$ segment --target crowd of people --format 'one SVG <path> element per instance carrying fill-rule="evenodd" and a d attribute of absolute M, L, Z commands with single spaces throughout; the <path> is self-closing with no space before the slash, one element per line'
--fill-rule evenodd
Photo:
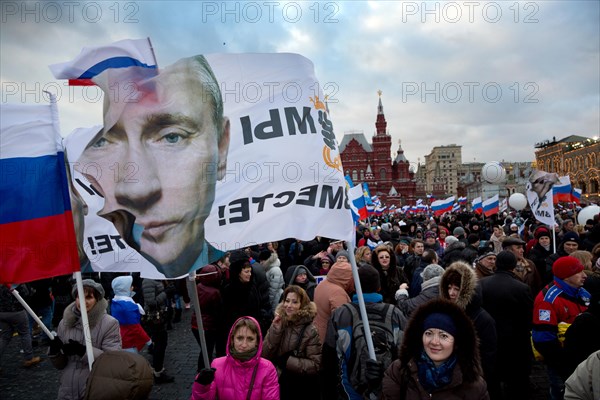
<path fill-rule="evenodd" d="M 35 326 L 5 286 L 0 288 L 1 355 L 16 331 L 22 341 L 24 368 L 41 362 L 31 351 L 33 341 L 48 347 L 48 357 L 55 367 L 62 370 L 59 399 L 87 399 L 96 373 L 104 373 L 109 380 L 119 381 L 122 398 L 147 398 L 151 384 L 189 384 L 191 399 L 511 399 L 529 399 L 532 395 L 529 377 L 534 359 L 544 362 L 548 375 L 551 399 L 599 398 L 600 302 L 600 222 L 597 217 L 580 227 L 568 213 L 559 217 L 556 228 L 545 226 L 515 214 L 483 220 L 472 214 L 445 215 L 441 218 L 393 214 L 357 225 L 355 257 L 368 323 L 363 323 L 349 252 L 342 242 L 319 237 L 309 241 L 290 239 L 235 250 L 197 271 L 197 290 L 201 311 L 201 322 L 192 310 L 190 343 L 198 342 L 197 374 L 194 382 L 177 382 L 165 368 L 170 325 L 181 321 L 181 313 L 192 303 L 184 280 L 157 281 L 125 273 L 89 274 L 83 282 L 85 305 L 81 305 L 70 277 L 58 277 L 17 287 L 46 325 L 55 328 L 58 335 L 52 339 L 32 331 Z M 144 368 L 138 380 L 145 387 L 128 387 L 117 368 L 99 368 L 89 373 L 80 307 L 87 308 L 94 358 Z M 203 335 L 209 364 L 205 364 L 200 344 Z"/>

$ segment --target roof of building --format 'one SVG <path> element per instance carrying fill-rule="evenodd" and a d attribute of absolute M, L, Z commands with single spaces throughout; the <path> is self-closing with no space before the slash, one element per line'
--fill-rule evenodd
<path fill-rule="evenodd" d="M 576 135 L 571 135 L 559 140 L 559 143 L 564 143 L 581 142 L 585 141 L 589 139 L 589 137 L 580 136 Z"/>
<path fill-rule="evenodd" d="M 356 140 L 366 152 L 373 152 L 372 147 L 365 137 L 363 132 L 357 132 L 355 133 L 345 133 L 339 146 L 339 152 L 342 153 L 345 149 L 352 139 Z"/>

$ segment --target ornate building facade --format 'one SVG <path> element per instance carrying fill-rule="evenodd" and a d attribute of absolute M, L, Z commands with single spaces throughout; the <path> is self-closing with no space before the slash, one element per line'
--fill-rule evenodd
<path fill-rule="evenodd" d="M 381 100 L 381 91 L 379 100 L 375 125 L 376 131 L 371 144 L 367 140 L 363 132 L 353 132 L 345 133 L 339 147 L 344 173 L 350 176 L 355 184 L 367 182 L 372 195 L 378 195 L 384 204 L 400 206 L 415 204 L 415 197 L 416 183 L 414 174 L 400 144 L 400 142 L 393 161 L 391 151 L 391 137 L 387 130 L 387 125 Z"/>
<path fill-rule="evenodd" d="M 538 169 L 548 172 L 557 172 L 560 176 L 569 175 L 571 182 L 573 188 L 578 188 L 582 189 L 582 203 L 586 203 L 593 202 L 598 203 L 600 199 L 600 140 L 596 138 L 590 138 L 576 135 L 572 135 L 557 141 L 555 138 L 536 144 L 535 147 L 536 165 Z"/>

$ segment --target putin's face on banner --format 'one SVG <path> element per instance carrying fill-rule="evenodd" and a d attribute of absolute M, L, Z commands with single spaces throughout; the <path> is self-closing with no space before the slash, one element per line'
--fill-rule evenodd
<path fill-rule="evenodd" d="M 80 164 L 97 163 L 102 174 L 89 178 L 105 198 L 105 204 L 99 215 L 115 220 L 112 216 L 126 212 L 135 217 L 136 230 L 143 229 L 136 239 L 142 253 L 167 277 L 178 277 L 188 272 L 205 247 L 204 223 L 214 201 L 216 181 L 221 179 L 225 172 L 229 140 L 229 122 L 222 114 L 221 98 L 212 71 L 196 58 L 188 58 L 166 68 L 144 85 L 137 100 L 121 106 L 120 115 L 113 126 L 105 128 L 105 132 L 90 143 L 79 160 Z"/>

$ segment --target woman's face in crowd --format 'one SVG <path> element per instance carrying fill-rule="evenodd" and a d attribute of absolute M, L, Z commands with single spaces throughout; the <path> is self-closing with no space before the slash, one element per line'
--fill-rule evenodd
<path fill-rule="evenodd" d="M 257 335 L 251 330 L 245 326 L 240 326 L 234 334 L 234 348 L 237 352 L 241 353 L 250 351 L 254 350 L 257 346 Z"/>
<path fill-rule="evenodd" d="M 297 294 L 295 293 L 288 293 L 284 301 L 283 307 L 286 314 L 289 317 L 293 316 L 300 308 L 301 305 L 300 300 Z"/>
<path fill-rule="evenodd" d="M 447 360 L 452 355 L 454 348 L 454 337 L 450 334 L 440 329 L 432 328 L 425 330 L 422 339 L 424 348 L 426 353 L 433 362 L 438 365 Z"/>
<path fill-rule="evenodd" d="M 89 312 L 94 307 L 97 302 L 96 298 L 94 297 L 93 293 L 89 292 L 88 291 L 85 295 L 85 302 L 86 310 Z M 76 306 L 78 310 L 81 310 L 79 299 L 79 298 L 78 294 L 75 300 Z"/>
<path fill-rule="evenodd" d="M 307 278 L 307 274 L 303 272 L 296 275 L 295 282 L 300 284 L 304 284 L 306 282 Z"/>
<path fill-rule="evenodd" d="M 459 295 L 460 287 L 453 284 L 449 284 L 451 285 L 448 285 L 448 296 L 450 300 L 455 301 L 457 300 Z"/>
<path fill-rule="evenodd" d="M 371 250 L 366 250 L 363 254 L 362 260 L 363 259 L 365 261 L 370 262 L 372 253 Z"/>
<path fill-rule="evenodd" d="M 541 245 L 546 247 L 550 245 L 550 238 L 546 236 L 543 236 L 539 238 L 538 241 L 540 244 Z"/>
<path fill-rule="evenodd" d="M 390 253 L 386 251 L 379 251 L 377 255 L 378 260 L 383 270 L 387 270 L 390 266 Z"/>
<path fill-rule="evenodd" d="M 503 232 L 503 230 L 499 227 L 494 227 L 493 230 L 494 236 L 498 237 L 498 238 L 502 236 Z"/>
<path fill-rule="evenodd" d="M 246 283 L 250 282 L 252 270 L 253 269 L 249 266 L 242 269 L 239 275 L 239 278 L 242 283 Z"/>

